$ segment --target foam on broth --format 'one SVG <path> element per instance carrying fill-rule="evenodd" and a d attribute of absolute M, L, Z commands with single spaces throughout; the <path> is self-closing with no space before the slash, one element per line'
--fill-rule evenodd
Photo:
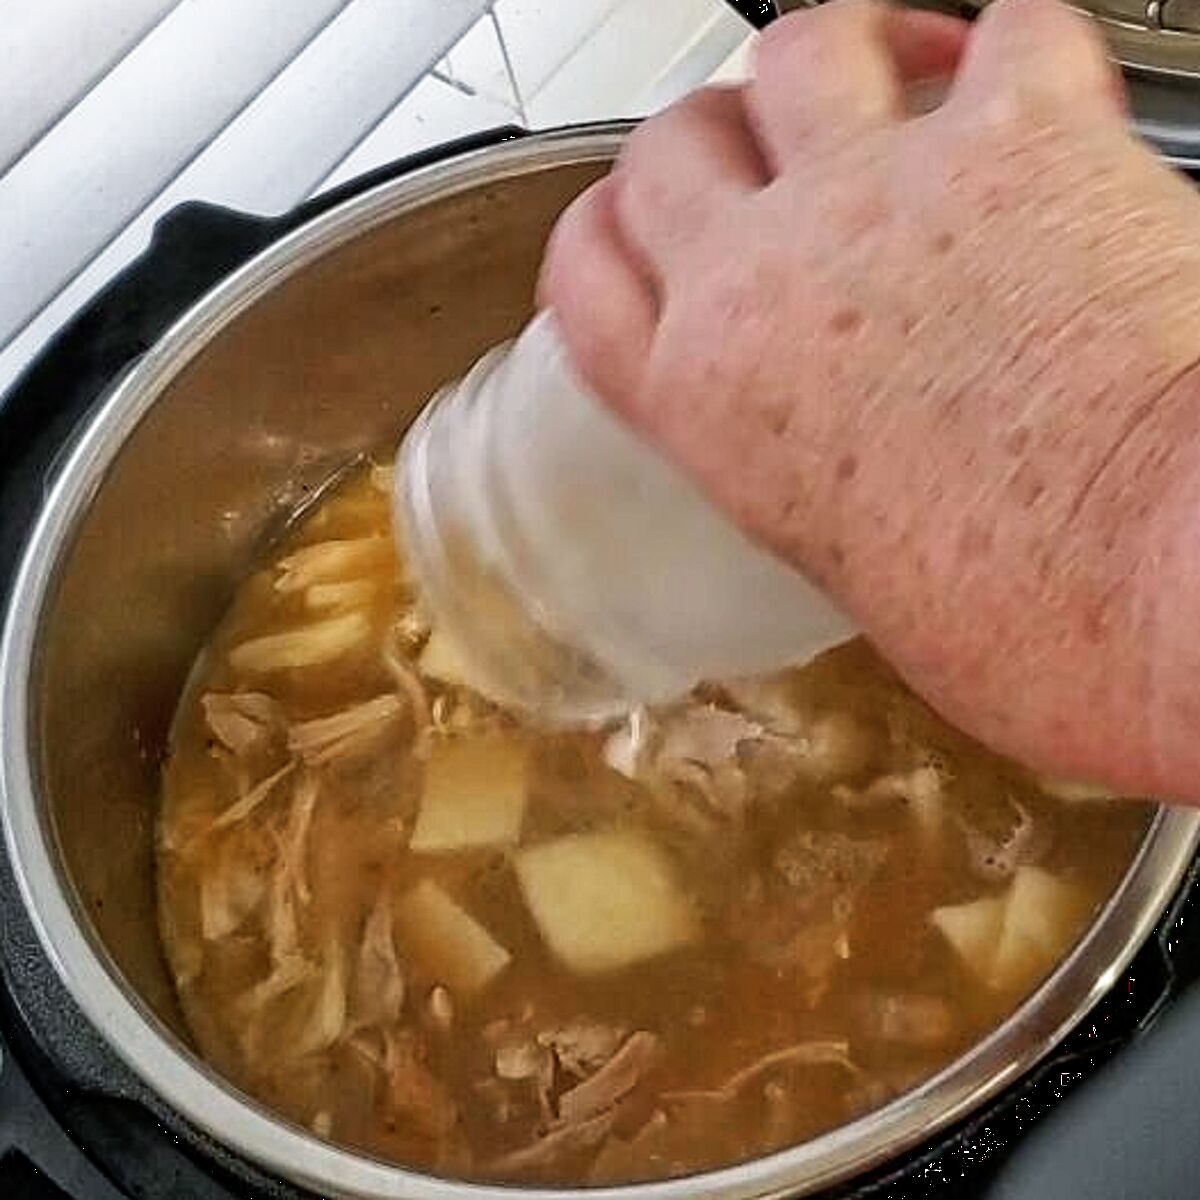
<path fill-rule="evenodd" d="M 420 623 L 392 545 L 387 470 L 364 467 L 312 508 L 240 590 L 199 661 L 179 708 L 164 778 L 158 861 L 162 939 L 198 1049 L 235 1084 L 318 1135 L 408 1166 L 468 1178 L 565 1183 L 639 1182 L 724 1165 L 804 1140 L 879 1105 L 947 1064 L 1007 1015 L 1067 951 L 1129 864 L 1152 812 L 1147 805 L 1090 799 L 1044 784 L 953 731 L 907 691 L 860 641 L 775 678 L 702 688 L 689 702 L 596 733 L 548 734 L 525 728 L 454 683 L 454 651 Z"/>

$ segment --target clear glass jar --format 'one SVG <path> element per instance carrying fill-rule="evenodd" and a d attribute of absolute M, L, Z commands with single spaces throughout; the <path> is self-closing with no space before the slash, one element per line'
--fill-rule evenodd
<path fill-rule="evenodd" d="M 676 469 L 613 416 L 577 379 L 550 313 L 541 313 L 515 341 L 490 351 L 462 380 L 438 392 L 406 436 L 396 462 L 396 526 L 419 591 L 433 621 L 462 653 L 470 682 L 491 697 L 548 724 L 603 721 L 640 704 L 676 699 L 701 681 L 745 676 L 805 661 L 852 635 L 846 618 L 798 572 L 754 544 Z"/>

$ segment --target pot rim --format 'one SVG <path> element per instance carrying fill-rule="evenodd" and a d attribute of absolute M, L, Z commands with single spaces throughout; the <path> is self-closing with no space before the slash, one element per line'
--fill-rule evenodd
<path fill-rule="evenodd" d="M 1154 928 L 1200 842 L 1200 811 L 1160 809 L 1122 882 L 1074 949 L 1040 988 L 988 1036 L 929 1080 L 883 1107 L 806 1143 L 728 1167 L 668 1181 L 603 1188 L 517 1188 L 433 1177 L 325 1143 L 237 1091 L 181 1042 L 125 983 L 94 935 L 64 872 L 48 808 L 39 799 L 32 689 L 42 617 L 79 523 L 126 440 L 168 385 L 213 338 L 269 290 L 351 239 L 434 200 L 537 170 L 612 160 L 633 123 L 622 122 L 548 131 L 444 160 L 350 198 L 275 242 L 210 290 L 171 326 L 88 417 L 82 433 L 58 468 L 18 567 L 0 644 L 0 819 L 19 889 L 44 951 L 72 998 L 122 1061 L 156 1094 L 200 1131 L 280 1177 L 315 1190 L 378 1200 L 567 1200 L 584 1195 L 602 1200 L 679 1200 L 700 1195 L 728 1200 L 784 1196 L 829 1186 L 882 1164 L 965 1116 L 1044 1058 L 1113 983 Z"/>

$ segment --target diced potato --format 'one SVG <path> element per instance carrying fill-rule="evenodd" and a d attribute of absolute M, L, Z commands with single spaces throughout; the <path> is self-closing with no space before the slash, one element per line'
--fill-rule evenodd
<path fill-rule="evenodd" d="M 385 566 L 394 553 L 390 538 L 374 535 L 360 538 L 330 540 L 302 547 L 279 561 L 280 573 L 275 582 L 275 589 L 284 593 L 303 591 L 313 585 L 356 578 Z"/>
<path fill-rule="evenodd" d="M 986 981 L 990 980 L 1005 916 L 1006 896 L 988 896 L 969 902 L 935 908 L 930 915 L 930 921 L 943 936 L 968 969 L 980 979 Z"/>
<path fill-rule="evenodd" d="M 314 611 L 344 609 L 360 607 L 370 603 L 376 594 L 376 583 L 368 579 L 357 579 L 340 582 L 319 583 L 309 586 L 304 593 L 304 604 L 307 609 Z"/>
<path fill-rule="evenodd" d="M 673 879 L 669 863 L 655 844 L 640 833 L 614 832 L 572 834 L 528 849 L 517 855 L 516 869 L 524 897 L 550 950 L 569 968 L 582 974 L 614 970 L 674 950 L 696 939 L 700 930 L 694 910 Z"/>
<path fill-rule="evenodd" d="M 1065 954 L 1074 940 L 1088 906 L 1086 897 L 1080 890 L 1044 869 L 1023 865 L 1015 873 L 1007 895 L 1003 926 L 993 962 L 989 983 L 997 989 L 1010 990 L 1031 984 L 1050 970 Z"/>
<path fill-rule="evenodd" d="M 1068 803 L 1080 803 L 1109 801 L 1115 798 L 1111 790 L 1084 782 L 1044 777 L 1038 780 L 1038 785 L 1044 793 Z"/>
<path fill-rule="evenodd" d="M 527 747 L 513 737 L 493 735 L 444 739 L 433 743 L 427 764 L 419 812 L 409 847 L 416 852 L 441 852 L 488 846 L 511 845 L 518 842 L 527 801 Z"/>
<path fill-rule="evenodd" d="M 396 913 L 398 933 L 407 953 L 430 976 L 459 994 L 470 994 L 483 988 L 511 962 L 511 955 L 493 936 L 434 881 L 425 879 L 398 900 Z"/>
<path fill-rule="evenodd" d="M 1069 948 L 1087 910 L 1086 898 L 1080 890 L 1041 868 L 1019 866 L 1007 890 L 1001 896 L 990 896 L 964 904 L 935 909 L 929 918 L 968 967 L 981 980 L 996 990 L 1009 991 L 1029 985 L 1048 972 Z"/>
<path fill-rule="evenodd" d="M 278 670 L 307 667 L 330 662 L 358 647 L 368 639 L 371 629 L 370 620 L 361 612 L 354 612 L 276 634 L 266 635 L 243 642 L 229 651 L 229 661 L 234 670 L 255 673 L 265 673 Z"/>
<path fill-rule="evenodd" d="M 463 686 L 469 685 L 469 672 L 463 655 L 455 642 L 442 629 L 434 628 L 418 660 L 418 667 L 422 675 L 448 684 Z"/>

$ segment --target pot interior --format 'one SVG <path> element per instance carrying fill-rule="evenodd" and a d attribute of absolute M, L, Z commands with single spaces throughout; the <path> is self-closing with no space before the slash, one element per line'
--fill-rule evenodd
<path fill-rule="evenodd" d="M 83 920 L 124 979 L 179 1036 L 187 1037 L 160 951 L 155 910 L 153 846 L 161 764 L 173 710 L 192 663 L 257 549 L 315 483 L 362 451 L 392 445 L 435 387 L 464 370 L 487 347 L 515 333 L 532 312 L 536 272 L 546 238 L 557 214 L 601 169 L 573 164 L 516 175 L 437 200 L 356 237 L 285 280 L 227 325 L 171 383 L 131 434 L 101 485 L 61 563 L 55 593 L 42 618 L 34 695 L 40 737 L 35 756 L 64 866 Z"/>

